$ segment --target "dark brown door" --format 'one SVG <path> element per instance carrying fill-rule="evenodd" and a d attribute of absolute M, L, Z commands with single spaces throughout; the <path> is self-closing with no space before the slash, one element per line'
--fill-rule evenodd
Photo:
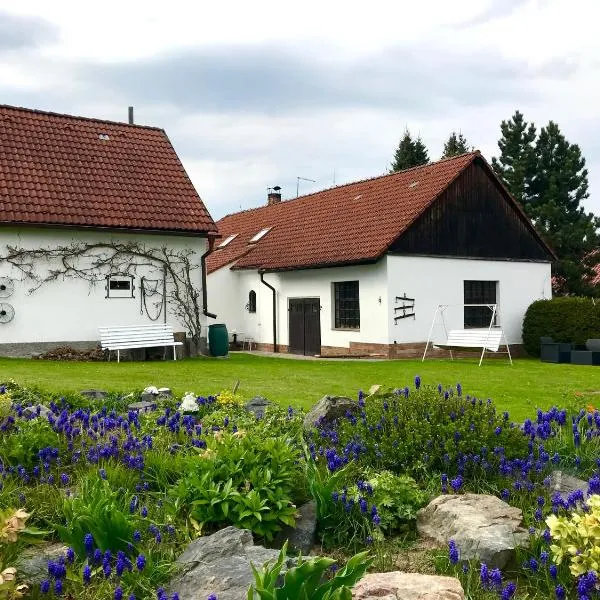
<path fill-rule="evenodd" d="M 320 325 L 320 298 L 301 298 L 299 299 L 290 299 L 288 308 L 289 320 L 289 353 L 308 355 L 315 355 L 320 354 L 321 348 Z"/>

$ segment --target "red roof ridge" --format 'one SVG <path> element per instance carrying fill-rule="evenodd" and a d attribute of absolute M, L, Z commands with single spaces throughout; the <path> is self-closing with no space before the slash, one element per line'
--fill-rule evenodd
<path fill-rule="evenodd" d="M 4 104 L 0 104 L 0 109 L 6 109 L 21 112 L 62 118 L 72 120 L 89 122 L 110 125 L 116 125 L 142 129 L 148 129 L 156 131 L 160 131 L 164 133 L 164 129 L 159 127 L 146 125 L 135 124 L 131 124 L 127 122 L 115 121 L 104 119 L 74 115 L 66 113 L 60 113 L 56 112 Z M 0 120 L 4 117 L 0 116 Z"/>
<path fill-rule="evenodd" d="M 395 176 L 409 172 L 435 166 L 439 164 L 456 160 L 461 159 L 468 155 L 477 156 L 482 156 L 479 149 L 449 157 L 442 158 L 436 161 L 430 162 L 393 172 L 365 178 L 341 184 L 328 187 L 293 198 L 286 199 L 279 203 L 248 208 L 233 213 L 229 213 L 223 216 L 219 221 L 232 216 L 248 213 L 255 211 L 271 208 L 273 206 L 278 206 L 284 203 L 288 203 L 306 198 L 332 190 L 336 190 L 353 185 Z"/>

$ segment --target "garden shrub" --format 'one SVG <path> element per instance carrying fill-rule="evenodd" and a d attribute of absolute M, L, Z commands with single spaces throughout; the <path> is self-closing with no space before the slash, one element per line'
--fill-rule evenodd
<path fill-rule="evenodd" d="M 600 338 L 600 303 L 594 304 L 591 298 L 575 297 L 559 297 L 548 300 L 539 300 L 531 304 L 526 312 L 523 323 L 523 343 L 527 353 L 533 356 L 540 356 L 540 337 L 549 336 L 556 342 L 573 343 L 577 345 L 585 344 L 587 339 Z"/>
<path fill-rule="evenodd" d="M 372 562 L 367 552 L 360 553 L 350 558 L 343 568 L 336 569 L 336 560 L 325 557 L 312 557 L 308 559 L 299 558 L 297 564 L 287 570 L 282 577 L 281 571 L 286 560 L 287 542 L 280 552 L 277 560 L 273 565 L 268 565 L 259 571 L 252 565 L 255 580 L 247 595 L 248 600 L 352 600 L 351 589 L 365 574 Z"/>
<path fill-rule="evenodd" d="M 297 486 L 296 481 L 301 478 L 300 456 L 298 450 L 281 439 L 238 430 L 234 433 L 218 430 L 212 439 L 207 439 L 207 447 L 199 450 L 199 456 L 187 465 L 189 470 L 172 490 L 172 495 L 190 510 L 190 516 L 201 524 L 214 525 L 228 524 L 249 529 L 259 536 L 270 540 L 284 525 L 293 525 L 296 511 L 294 504 L 293 491 Z"/>
<path fill-rule="evenodd" d="M 114 551 L 126 549 L 137 526 L 137 516 L 132 514 L 137 506 L 137 500 L 127 498 L 123 489 L 112 489 L 109 482 L 95 476 L 88 476 L 79 481 L 76 492 L 64 498 L 62 508 L 64 523 L 53 523 L 54 528 L 62 541 L 74 549 L 79 556 L 86 556 L 85 535 L 91 535 L 97 548 L 103 551 L 109 550 Z M 128 506 L 134 507 L 131 511 Z"/>
<path fill-rule="evenodd" d="M 432 472 L 457 473 L 457 459 L 476 455 L 484 464 L 493 460 L 493 448 L 502 447 L 504 456 L 508 458 L 527 455 L 527 441 L 518 428 L 509 423 L 508 414 L 498 415 L 491 400 L 486 401 L 463 395 L 460 385 L 448 390 L 427 386 L 422 388 L 417 377 L 416 389 L 411 391 L 407 388 L 390 393 L 366 398 L 359 396 L 357 415 L 349 413 L 331 426 L 322 427 L 312 432 L 310 450 L 312 457 L 325 461 L 331 472 L 354 459 L 364 466 L 408 474 L 418 479 L 430 478 Z"/>

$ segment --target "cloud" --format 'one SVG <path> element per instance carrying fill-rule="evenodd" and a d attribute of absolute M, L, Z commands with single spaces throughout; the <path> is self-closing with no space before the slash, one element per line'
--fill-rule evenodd
<path fill-rule="evenodd" d="M 506 59 L 490 53 L 453 51 L 434 42 L 424 41 L 422 47 L 397 45 L 382 52 L 351 59 L 338 58 L 324 46 L 299 49 L 283 44 L 274 44 L 201 48 L 130 62 L 79 65 L 78 77 L 104 89 L 110 89 L 137 103 L 169 104 L 186 111 L 277 115 L 335 108 L 341 109 L 366 107 L 415 111 L 421 113 L 444 110 L 449 102 L 464 106 L 501 101 L 517 94 L 535 96 L 537 92 L 531 81 L 532 71 L 525 61 Z"/>
<path fill-rule="evenodd" d="M 506 18 L 511 16 L 515 12 L 530 2 L 530 0 L 491 0 L 490 4 L 479 14 L 458 24 L 456 28 L 469 28 L 473 26 L 480 25 L 496 19 Z"/>
<path fill-rule="evenodd" d="M 58 28 L 50 22 L 38 17 L 23 16 L 11 14 L 0 11 L 0 52 L 36 48 L 46 43 L 58 39 Z"/>

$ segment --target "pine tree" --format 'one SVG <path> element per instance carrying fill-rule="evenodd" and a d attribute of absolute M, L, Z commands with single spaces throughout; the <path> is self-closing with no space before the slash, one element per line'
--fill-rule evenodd
<path fill-rule="evenodd" d="M 429 161 L 427 149 L 419 136 L 416 140 L 412 139 L 410 132 L 406 129 L 395 152 L 394 160 L 390 168 L 391 173 L 399 171 L 416 166 L 427 164 Z"/>
<path fill-rule="evenodd" d="M 444 146 L 442 158 L 447 158 L 460 155 L 471 151 L 472 147 L 470 148 L 466 139 L 461 132 L 458 136 L 454 130 L 450 135 Z"/>
<path fill-rule="evenodd" d="M 536 129 L 533 123 L 529 124 L 524 120 L 523 114 L 517 110 L 509 121 L 501 121 L 501 132 L 502 136 L 498 143 L 500 150 L 500 156 L 492 159 L 492 167 L 504 183 L 513 196 L 521 205 L 529 216 L 532 216 L 529 204 L 529 199 L 531 182 L 535 172 L 536 162 L 534 143 L 536 138 Z"/>
<path fill-rule="evenodd" d="M 537 228 L 553 248 L 559 259 L 553 269 L 558 292 L 583 295 L 591 294 L 593 291 L 587 281 L 592 274 L 592 267 L 600 261 L 600 253 L 596 252 L 600 239 L 598 235 L 600 220 L 591 213 L 586 213 L 581 203 L 588 197 L 588 172 L 585 166 L 585 160 L 578 145 L 569 143 L 561 132 L 557 124 L 551 121 L 541 130 L 535 146 L 536 164 L 535 172 L 530 185 L 530 196 L 527 203 L 529 213 Z"/>

